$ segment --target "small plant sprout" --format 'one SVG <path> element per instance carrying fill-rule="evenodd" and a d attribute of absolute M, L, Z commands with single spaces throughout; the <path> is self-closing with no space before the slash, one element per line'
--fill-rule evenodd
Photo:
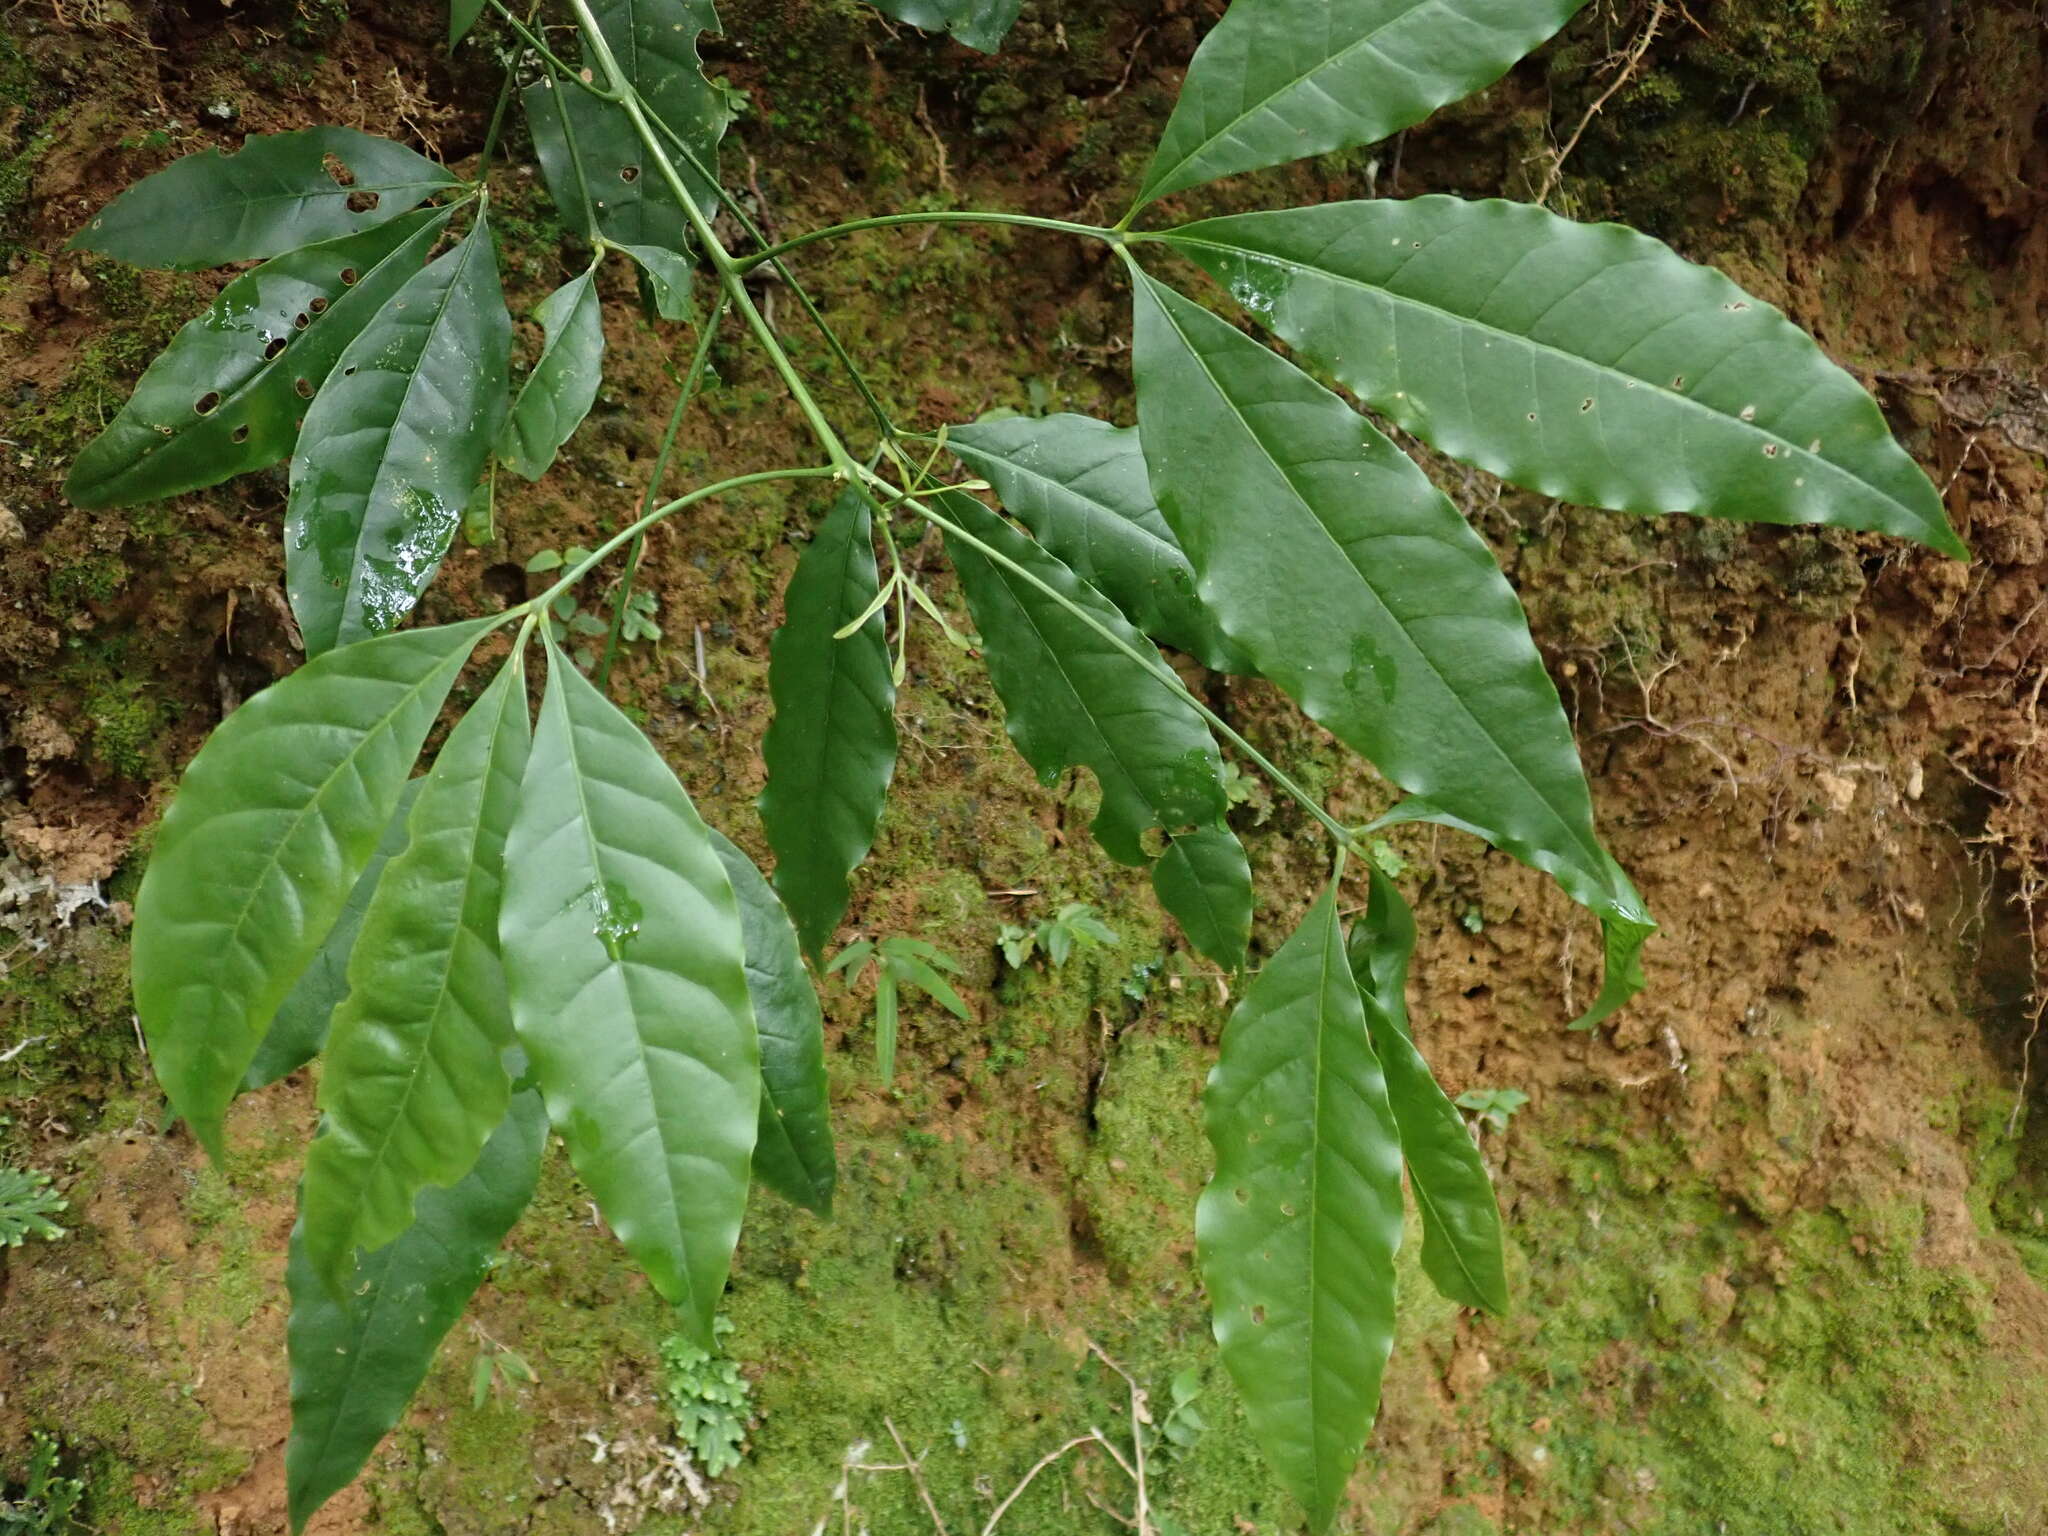
<path fill-rule="evenodd" d="M 19 1247 L 30 1236 L 50 1242 L 63 1237 L 67 1231 L 52 1219 L 68 1209 L 68 1202 L 54 1193 L 48 1175 L 0 1165 L 0 1248 Z"/>
<path fill-rule="evenodd" d="M 1005 923 L 999 931 L 998 944 L 1010 968 L 1021 969 L 1036 952 L 1043 952 L 1052 967 L 1060 968 L 1079 950 L 1114 945 L 1119 936 L 1100 920 L 1091 904 L 1068 901 L 1053 915 L 1030 927 Z"/>
<path fill-rule="evenodd" d="M 1472 1117 L 1475 1139 L 1482 1127 L 1490 1128 L 1497 1133 L 1505 1134 L 1512 1116 L 1530 1102 L 1530 1096 L 1524 1091 L 1512 1088 L 1494 1089 L 1474 1088 L 1460 1093 L 1454 1102 Z"/>
<path fill-rule="evenodd" d="M 902 936 L 890 936 L 877 941 L 859 940 L 847 946 L 826 966 L 827 974 L 843 974 L 850 983 L 869 967 L 873 966 L 877 1062 L 880 1079 L 886 1085 L 893 1082 L 897 1048 L 901 994 L 904 987 L 914 987 L 964 1021 L 971 1017 L 970 1009 L 941 972 L 956 975 L 962 971 L 962 964 L 927 942 Z"/>
<path fill-rule="evenodd" d="M 720 1477 L 739 1465 L 743 1457 L 751 1408 L 751 1388 L 735 1362 L 723 1353 L 722 1342 L 734 1326 L 722 1316 L 715 1320 L 714 1333 L 722 1348 L 716 1353 L 704 1349 L 683 1333 L 669 1336 L 661 1345 L 662 1395 L 677 1434 L 709 1477 Z"/>

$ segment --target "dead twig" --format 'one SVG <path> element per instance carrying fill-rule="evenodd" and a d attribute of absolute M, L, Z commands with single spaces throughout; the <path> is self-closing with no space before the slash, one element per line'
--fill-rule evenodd
<path fill-rule="evenodd" d="M 1634 75 L 1655 38 L 1666 14 L 1665 0 L 1653 0 L 1650 17 L 1633 45 L 1615 78 L 1587 109 L 1565 144 L 1557 151 L 1534 201 L 1540 205 L 1545 203 L 1559 181 L 1564 163 L 1576 147 L 1587 128 L 1608 102 Z"/>
<path fill-rule="evenodd" d="M 938 1511 L 922 1475 L 921 1458 L 913 1456 L 892 1420 L 885 1416 L 884 1423 L 905 1461 L 905 1467 L 921 1500 L 930 1516 L 938 1536 L 951 1536 Z"/>

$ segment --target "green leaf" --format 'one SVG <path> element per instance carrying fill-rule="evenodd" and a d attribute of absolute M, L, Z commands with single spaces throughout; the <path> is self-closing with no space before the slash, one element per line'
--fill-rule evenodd
<path fill-rule="evenodd" d="M 594 233 L 622 246 L 649 246 L 680 252 L 688 247 L 691 226 L 624 109 L 572 86 L 542 80 L 526 88 L 522 96 L 545 179 L 565 222 L 588 239 Z M 706 169 L 715 172 L 718 147 L 732 116 L 725 95 L 703 77 L 696 42 L 701 33 L 719 26 L 712 0 L 592 0 L 591 9 L 614 56 L 651 116 L 674 131 Z M 671 157 L 685 186 L 706 212 L 717 207 L 717 192 L 679 155 Z M 599 60 L 587 48 L 583 59 L 597 85 L 607 84 Z"/>
<path fill-rule="evenodd" d="M 1368 1040 L 1365 1011 L 1344 951 L 1333 880 L 1293 935 L 1257 976 L 1225 1028 L 1218 1061 L 1205 1090 L 1205 1128 L 1216 1153 L 1216 1171 L 1196 1206 L 1197 1251 L 1224 1362 L 1239 1388 L 1254 1435 L 1283 1484 L 1302 1502 L 1319 1532 L 1333 1519 L 1375 1415 L 1395 1322 L 1395 1258 L 1403 1228 L 1400 1143 L 1379 1064 Z"/>
<path fill-rule="evenodd" d="M 64 491 L 81 508 L 124 505 L 210 486 L 290 456 L 308 400 L 323 384 L 346 346 L 419 267 L 450 215 L 447 210 L 424 210 L 364 232 L 288 253 L 232 280 L 203 314 L 187 324 L 145 371 L 119 415 L 75 460 Z"/>
<path fill-rule="evenodd" d="M 436 1348 L 467 1305 L 504 1238 L 534 1195 L 547 1133 L 547 1116 L 537 1093 L 519 1093 L 468 1174 L 452 1188 L 426 1190 L 412 1225 L 389 1246 L 356 1257 L 353 1279 L 341 1294 L 332 1290 L 306 1252 L 302 1223 L 294 1228 L 286 1276 L 292 1302 L 287 1337 L 291 1366 L 292 1433 L 286 1450 L 287 1497 L 293 1529 L 299 1532 L 323 1504 L 356 1476 L 385 1433 L 397 1423 L 428 1370 Z"/>
<path fill-rule="evenodd" d="M 648 289 L 651 293 L 656 314 L 662 319 L 677 322 L 691 320 L 694 315 L 692 301 L 694 270 L 692 260 L 681 252 L 656 246 L 623 244 L 619 247 L 640 267 Z"/>
<path fill-rule="evenodd" d="M 1381 139 L 1423 120 L 1439 107 L 1490 84 L 1565 24 L 1585 0 L 1236 0 L 1199 46 L 1139 195 L 1137 206 L 1214 179 Z"/>
<path fill-rule="evenodd" d="M 327 1041 L 333 1010 L 347 997 L 349 958 L 366 911 L 387 863 L 405 848 L 409 836 L 408 817 L 425 779 L 407 779 L 395 809 L 371 858 L 356 881 L 341 912 L 318 951 L 275 1014 L 240 1087 L 243 1092 L 259 1089 L 298 1069 L 317 1055 Z"/>
<path fill-rule="evenodd" d="M 995 52 L 1021 12 L 1022 0 L 872 0 L 881 11 L 922 30 L 949 34 L 970 48 L 987 53 Z"/>
<path fill-rule="evenodd" d="M 1285 361 L 1178 293 L 1140 276 L 1135 351 L 1140 426 L 1155 494 L 1198 575 L 1202 601 L 1267 678 L 1412 796 L 1388 821 L 1427 819 L 1468 830 L 1557 879 L 1569 895 L 1598 913 L 1617 939 L 1603 1002 L 1613 1006 L 1626 997 L 1635 952 L 1653 925 L 1637 893 L 1597 839 L 1588 790 L 1568 723 L 1515 596 L 1486 545 L 1412 462 L 1346 404 Z"/>
<path fill-rule="evenodd" d="M 886 959 L 877 967 L 875 992 L 877 1061 L 879 1079 L 886 1087 L 893 1082 L 898 1041 L 899 1017 L 898 972 Z"/>
<path fill-rule="evenodd" d="M 355 234 L 392 220 L 436 194 L 462 185 L 451 172 L 401 145 L 347 128 L 329 126 L 248 138 L 232 156 L 213 149 L 184 158 L 128 188 L 71 239 L 68 248 L 94 251 L 139 265 L 190 270 L 273 257 L 298 248 Z"/>
<path fill-rule="evenodd" d="M 1712 269 L 1685 261 L 1658 241 L 1617 224 L 1577 225 L 1532 205 L 1431 196 L 1407 201 L 1351 202 L 1205 221 L 1170 232 L 1167 243 L 1200 263 L 1291 347 L 1368 403 L 1438 449 L 1549 496 L 1636 513 L 1688 512 L 1776 524 L 1822 523 L 1894 534 L 1964 557 L 1935 487 L 1891 437 L 1876 402 L 1789 320 Z"/>
<path fill-rule="evenodd" d="M 771 642 L 769 684 L 775 711 L 761 747 L 768 780 L 759 800 L 759 813 L 777 861 L 773 879 L 808 952 L 816 957 L 830 940 L 849 902 L 848 874 L 868 855 L 884 808 L 896 758 L 895 696 L 883 619 L 878 611 L 843 641 L 833 636 L 869 608 L 879 589 L 867 501 L 857 490 L 842 493 L 799 560 L 785 595 L 785 618 Z"/>
<path fill-rule="evenodd" d="M 734 890 L 742 923 L 746 978 L 760 1042 L 763 1087 L 753 1165 L 754 1177 L 793 1202 L 829 1217 L 836 1178 L 836 1158 L 831 1131 L 821 1008 L 799 951 L 795 931 L 779 899 L 747 855 L 714 827 L 709 834 Z"/>
<path fill-rule="evenodd" d="M 299 1204 L 308 1259 L 341 1286 L 356 1248 L 379 1249 L 412 1223 L 415 1194 L 429 1186 L 451 1186 L 467 1172 L 506 1110 L 512 1088 L 498 1057 L 510 1038 L 497 934 L 505 837 L 517 810 L 530 733 L 522 653 L 517 650 L 442 747 L 410 817 L 410 841 L 385 869 L 349 962 L 349 995 L 336 1012 L 319 1088 L 323 1125 L 308 1151 Z"/>
<path fill-rule="evenodd" d="M 1105 638 L 1104 629 L 1144 654 L 1150 645 L 1111 604 L 1043 547 L 1027 539 L 968 495 L 950 492 L 936 500 L 948 520 L 1093 617 L 1091 625 L 1050 594 L 950 531 L 945 540 L 985 648 L 990 675 L 1004 706 L 1006 730 L 1046 784 L 1071 765 L 1089 767 L 1102 787 L 1101 807 L 1091 829 L 1107 853 L 1125 865 L 1149 862 L 1141 836 L 1148 828 L 1216 824 L 1226 811 L 1220 755 L 1204 721 L 1156 673 Z"/>
<path fill-rule="evenodd" d="M 281 1003 L 322 945 L 391 819 L 412 765 L 465 658 L 496 617 L 408 632 L 317 658 L 231 713 L 195 757 L 162 824 L 136 903 L 132 964 L 135 1001 L 152 1065 L 173 1106 L 216 1160 L 221 1154 L 222 1117 Z"/>
<path fill-rule="evenodd" d="M 1441 1295 L 1458 1304 L 1504 1315 L 1509 1306 L 1501 1222 L 1490 1178 L 1457 1107 L 1445 1096 L 1409 1034 L 1405 986 L 1416 935 L 1413 916 L 1397 887 L 1381 872 L 1372 869 L 1368 913 L 1351 928 L 1348 955 L 1364 1001 L 1370 1038 L 1384 1069 L 1388 1094 L 1423 1224 L 1422 1267 Z"/>
<path fill-rule="evenodd" d="M 1139 628 L 1218 671 L 1249 673 L 1249 661 L 1226 640 L 1195 594 L 1194 573 L 1152 497 L 1137 431 L 1078 415 L 1058 414 L 1041 418 L 1015 417 L 949 429 L 946 443 L 961 460 L 992 483 L 1005 509 L 1032 531 L 1038 541 L 1117 606 Z"/>
<path fill-rule="evenodd" d="M 506 411 L 511 324 L 504 305 L 490 233 L 481 218 L 466 239 L 413 277 L 342 353 L 337 367 L 308 410 L 293 461 L 285 522 L 288 590 L 310 655 L 387 630 L 410 610 L 437 569 L 491 450 Z"/>
<path fill-rule="evenodd" d="M 485 6 L 485 0 L 450 0 L 449 32 L 448 41 L 451 49 L 469 32 L 479 18 Z"/>
<path fill-rule="evenodd" d="M 605 343 L 601 302 L 594 286 L 594 265 L 548 296 L 534 311 L 546 334 L 543 351 L 515 397 L 498 444 L 498 456 L 524 478 L 535 482 L 548 470 L 560 448 L 588 414 L 600 386 Z"/>
<path fill-rule="evenodd" d="M 1152 869 L 1153 888 L 1162 906 L 1177 920 L 1194 948 L 1228 970 L 1239 970 L 1246 962 L 1253 902 L 1251 871 L 1242 845 L 1227 827 L 1204 827 L 1175 837 Z"/>
<path fill-rule="evenodd" d="M 572 1161 L 623 1245 L 706 1348 L 744 1210 L 761 1093 L 761 1061 L 744 968 L 741 917 L 722 863 L 691 801 L 647 738 L 555 652 L 517 816 L 508 841 L 501 939 L 515 1027 Z"/>

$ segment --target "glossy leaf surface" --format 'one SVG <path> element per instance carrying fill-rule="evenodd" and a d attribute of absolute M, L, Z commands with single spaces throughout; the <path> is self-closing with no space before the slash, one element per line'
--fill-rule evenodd
<path fill-rule="evenodd" d="M 1022 0 L 873 0 L 879 10 L 922 30 L 947 34 L 970 47 L 983 52 L 994 53 L 1021 13 Z"/>
<path fill-rule="evenodd" d="M 1020 534 L 968 495 L 953 492 L 935 500 L 946 519 L 1027 573 L 1029 579 L 949 530 L 945 540 L 984 646 L 990 676 L 1004 707 L 1006 729 L 1021 753 L 1047 784 L 1068 767 L 1086 766 L 1099 781 L 1102 799 L 1092 830 L 1109 856 L 1131 866 L 1149 861 L 1142 835 L 1149 829 L 1217 824 L 1226 810 L 1219 752 L 1203 720 L 1154 671 L 1105 638 L 1104 629 L 1141 654 L 1157 654 L 1121 613 L 1047 550 Z M 1086 611 L 1095 623 L 1085 622 L 1031 579 Z"/>
<path fill-rule="evenodd" d="M 1791 322 L 1713 269 L 1687 262 L 1658 241 L 1617 224 L 1574 224 L 1533 205 L 1433 196 L 1324 205 L 1206 221 L 1173 232 L 1169 243 L 1204 266 L 1273 332 L 1373 407 L 1442 451 L 1546 495 L 1634 513 L 1691 512 L 1773 524 L 1822 523 L 1894 534 L 1963 556 L 1934 486 L 1892 438 L 1876 402 Z"/>
<path fill-rule="evenodd" d="M 425 209 L 373 229 L 282 255 L 228 283 L 203 315 L 188 323 L 145 371 L 118 417 L 77 456 L 65 485 L 66 497 L 81 508 L 125 505 L 217 484 L 238 474 L 278 462 L 291 454 L 309 398 L 322 386 L 343 350 L 377 312 L 419 269 L 449 213 Z"/>
<path fill-rule="evenodd" d="M 423 1192 L 414 1221 L 394 1242 L 375 1252 L 355 1255 L 352 1279 L 338 1294 L 307 1254 L 302 1223 L 294 1228 L 287 1269 L 291 1306 L 287 1340 L 291 1366 L 291 1436 L 286 1449 L 287 1501 L 293 1529 L 298 1532 L 325 1502 L 354 1479 L 385 1434 L 398 1422 L 426 1374 L 440 1341 L 461 1315 L 502 1242 L 534 1194 L 549 1124 L 538 1093 L 518 1093 L 469 1173 L 455 1186 Z"/>
<path fill-rule="evenodd" d="M 1385 138 L 1491 82 L 1556 31 L 1584 4 L 1584 0 L 1235 0 L 1196 52 L 1138 198 L 1139 205 L 1210 180 Z"/>
<path fill-rule="evenodd" d="M 763 1088 L 753 1166 L 755 1178 L 793 1202 L 829 1217 L 836 1178 L 836 1157 L 830 1126 L 822 1012 L 798 946 L 797 936 L 783 905 L 749 857 L 714 827 L 709 834 L 733 887 L 741 917 L 747 982 L 760 1044 Z"/>
<path fill-rule="evenodd" d="M 1459 1110 L 1443 1092 L 1409 1034 L 1405 988 L 1416 935 L 1412 912 L 1391 879 L 1374 869 L 1367 913 L 1352 927 L 1347 952 L 1365 1004 L 1370 1039 L 1382 1065 L 1407 1171 L 1423 1221 L 1422 1267 L 1441 1295 L 1459 1304 L 1503 1315 L 1509 1308 L 1501 1223 L 1491 1180 Z"/>
<path fill-rule="evenodd" d="M 310 1061 L 326 1043 L 334 1009 L 348 996 L 347 966 L 365 914 L 386 864 L 404 848 L 409 837 L 408 816 L 425 779 L 407 779 L 396 808 L 368 864 L 357 879 L 342 910 L 319 949 L 276 1012 L 242 1083 L 242 1091 L 253 1091 L 278 1080 Z"/>
<path fill-rule="evenodd" d="M 1178 922 L 1194 948 L 1229 971 L 1245 965 L 1253 903 L 1251 873 L 1243 846 L 1227 828 L 1207 826 L 1176 836 L 1152 868 L 1152 882 L 1159 901 Z"/>
<path fill-rule="evenodd" d="M 494 620 L 402 633 L 318 658 L 231 713 L 194 758 L 161 827 L 137 900 L 132 961 L 135 1001 L 154 1069 L 174 1108 L 217 1159 L 222 1118 L 278 1008 L 322 945 L 392 817 L 413 763 L 465 656 Z"/>
<path fill-rule="evenodd" d="M 600 387 L 605 343 L 601 301 L 596 290 L 594 266 L 546 297 L 534 312 L 545 333 L 545 347 L 513 400 L 498 446 L 499 458 L 529 481 L 538 481 L 552 464 L 559 449 L 587 416 Z"/>
<path fill-rule="evenodd" d="M 411 609 L 437 569 L 495 441 L 506 412 L 510 329 L 490 234 L 481 220 L 468 238 L 416 274 L 350 344 L 309 409 L 291 468 L 291 490 L 285 520 L 288 591 L 310 655 L 388 630 Z"/>
<path fill-rule="evenodd" d="M 382 1247 L 412 1223 L 415 1194 L 429 1186 L 451 1186 L 466 1173 L 505 1112 L 512 1087 L 498 1058 L 510 1035 L 497 934 L 505 838 L 517 808 L 529 737 L 524 668 L 516 653 L 450 735 L 434 763 L 410 818 L 410 842 L 390 863 L 372 899 L 349 963 L 349 995 L 336 1014 L 320 1080 L 321 1132 L 309 1148 L 299 1202 L 307 1257 L 338 1286 L 345 1284 L 353 1251 Z"/>
<path fill-rule="evenodd" d="M 1485 544 L 1411 460 L 1347 405 L 1281 358 L 1174 291 L 1145 278 L 1139 283 L 1136 358 L 1140 424 L 1155 494 L 1198 575 L 1200 596 L 1226 632 L 1303 709 L 1411 794 L 1395 819 L 1430 819 L 1470 830 L 1553 877 L 1623 938 L 1629 966 L 1610 966 L 1610 986 L 1623 986 L 1650 921 L 1639 896 L 1598 840 L 1576 744 L 1517 600 Z"/>
<path fill-rule="evenodd" d="M 401 145 L 347 128 L 327 126 L 280 134 L 251 136 L 232 156 L 213 149 L 182 158 L 124 191 L 73 238 L 69 248 L 95 251 L 143 266 L 191 270 L 277 256 L 300 247 L 351 235 L 394 219 L 434 195 L 460 185 L 451 172 Z"/>
<path fill-rule="evenodd" d="M 761 1065 L 743 960 L 741 919 L 724 867 L 695 808 L 648 739 L 557 653 L 551 656 L 541 715 L 507 851 L 501 938 L 514 1025 L 571 1159 L 620 1241 L 706 1349 L 741 1221 L 758 1121 Z"/>
<path fill-rule="evenodd" d="M 1137 431 L 1079 415 L 1057 414 L 1039 418 L 1010 418 L 949 429 L 947 444 L 964 463 L 989 480 L 1006 510 L 1031 530 L 1040 543 L 1117 606 L 1132 623 L 1158 640 L 1190 654 L 1212 669 L 1248 673 L 1249 661 L 1226 640 L 1195 594 L 1194 573 L 1153 499 Z"/>
<path fill-rule="evenodd" d="M 643 245 L 621 245 L 621 249 L 639 266 L 659 318 L 670 321 L 687 321 L 695 318 L 692 300 L 694 273 L 690 258 L 678 251 Z"/>
<path fill-rule="evenodd" d="M 868 504 L 857 491 L 842 493 L 801 556 L 785 594 L 785 619 L 772 640 L 769 681 L 775 712 L 761 747 L 768 778 L 758 806 L 776 862 L 774 882 L 808 951 L 815 957 L 828 945 L 849 901 L 848 875 L 866 856 L 876 835 L 896 761 L 895 693 L 882 615 L 878 611 L 844 640 L 834 636 L 869 609 L 879 589 Z"/>
<path fill-rule="evenodd" d="M 1400 1144 L 1380 1066 L 1369 1043 L 1364 1007 L 1345 954 L 1334 885 L 1327 887 L 1295 933 L 1261 970 L 1230 1019 L 1205 1094 L 1205 1128 L 1216 1153 L 1216 1171 L 1196 1206 L 1197 1252 L 1224 1361 L 1238 1387 L 1254 1434 L 1283 1484 L 1302 1502 L 1318 1532 L 1334 1517 L 1375 1415 L 1395 1322 L 1395 1258 L 1403 1228 Z"/>

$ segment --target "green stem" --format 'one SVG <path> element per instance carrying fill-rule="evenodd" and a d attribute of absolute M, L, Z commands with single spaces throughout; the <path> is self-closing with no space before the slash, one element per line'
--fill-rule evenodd
<path fill-rule="evenodd" d="M 614 551 L 664 518 L 708 498 L 757 484 L 790 479 L 836 478 L 842 473 L 835 465 L 798 468 L 783 468 L 740 475 L 707 485 L 662 505 L 612 536 L 545 591 L 505 611 L 504 620 L 539 611 L 577 583 Z"/>
<path fill-rule="evenodd" d="M 546 62 L 580 88 L 601 100 L 609 102 L 617 100 L 615 94 L 603 90 L 583 79 L 578 69 L 557 56 L 539 35 L 535 33 L 503 4 L 501 0 L 491 0 L 492 8 L 512 27 L 516 34 Z"/>
<path fill-rule="evenodd" d="M 1317 819 L 1337 841 L 1340 850 L 1352 845 L 1352 831 L 1327 813 L 1319 803 L 1188 688 L 1159 655 L 1132 645 L 1087 609 L 1073 601 L 1019 563 L 930 508 L 921 498 L 905 498 L 916 512 L 947 535 L 959 539 L 1026 582 L 1083 621 L 1127 657 L 1146 669 L 1151 675 L 1225 737 L 1279 787 Z"/>
<path fill-rule="evenodd" d="M 870 217 L 825 227 L 773 245 L 738 261 L 741 272 L 765 263 L 778 262 L 780 257 L 812 243 L 870 229 L 923 224 L 1003 224 L 1042 229 L 1118 243 L 1117 231 L 1061 220 L 1004 212 L 971 210 L 967 211 L 938 211 Z"/>
<path fill-rule="evenodd" d="M 636 90 L 624 75 L 586 0 L 570 0 L 590 52 L 596 57 L 614 94 L 691 224 L 733 305 L 754 333 L 816 437 L 832 459 L 834 467 L 850 480 L 860 475 L 860 467 L 826 417 L 744 285 L 736 263 L 687 188 L 652 127 Z"/>
<path fill-rule="evenodd" d="M 722 295 L 704 325 L 653 464 L 641 509 L 642 517 L 651 512 L 688 407 L 696 393 L 708 363 L 709 353 L 728 307 Z M 622 640 L 624 622 L 644 545 L 644 532 L 633 536 L 614 604 L 602 657 L 593 680 L 595 687 L 603 693 Z"/>

